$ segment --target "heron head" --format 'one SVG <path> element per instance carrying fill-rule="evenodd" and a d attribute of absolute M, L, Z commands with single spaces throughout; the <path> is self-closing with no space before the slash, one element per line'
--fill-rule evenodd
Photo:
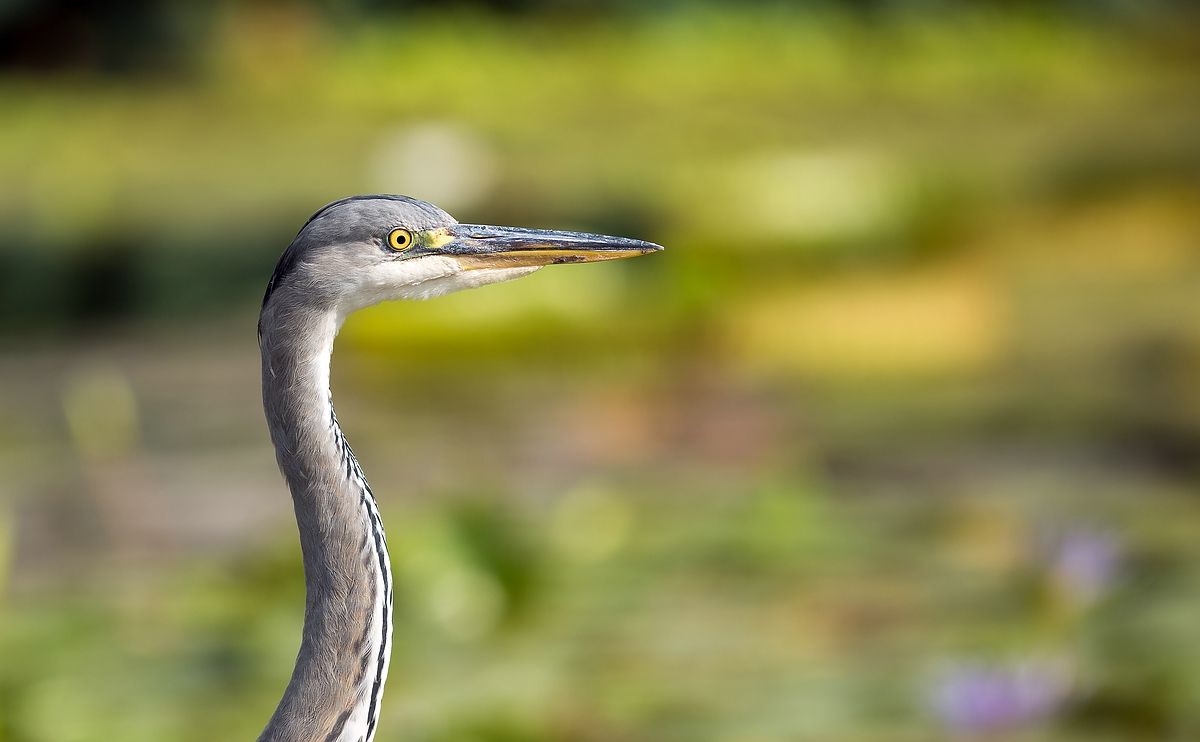
<path fill-rule="evenodd" d="M 285 290 L 291 300 L 336 311 L 343 318 L 353 311 L 388 300 L 429 298 L 528 275 L 549 264 L 598 261 L 641 255 L 662 249 L 659 245 L 632 239 L 583 233 L 463 224 L 432 204 L 402 196 L 377 195 L 353 197 L 330 203 L 311 217 L 281 257 L 264 298 L 264 310 L 278 291 Z"/>

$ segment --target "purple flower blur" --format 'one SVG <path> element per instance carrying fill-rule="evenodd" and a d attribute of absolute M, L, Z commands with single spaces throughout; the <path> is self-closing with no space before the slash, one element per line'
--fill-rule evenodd
<path fill-rule="evenodd" d="M 955 732 L 966 735 L 975 735 L 1034 724 L 1052 716 L 1061 709 L 1069 698 L 1072 684 L 1072 673 L 1066 661 L 1029 660 L 1013 666 L 1003 667 L 976 665 L 959 665 L 948 670 L 935 682 L 930 695 L 930 704 L 935 714 Z"/>
<path fill-rule="evenodd" d="M 1121 549 L 1117 537 L 1110 532 L 1096 531 L 1085 529 L 1075 529 L 1060 533 L 1050 543 L 1048 568 L 1057 585 L 1075 602 L 1082 605 L 1090 604 L 1105 594 L 1115 582 L 1120 567 Z"/>

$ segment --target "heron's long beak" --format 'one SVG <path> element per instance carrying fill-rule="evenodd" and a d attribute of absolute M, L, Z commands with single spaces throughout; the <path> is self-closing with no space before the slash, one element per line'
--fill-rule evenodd
<path fill-rule="evenodd" d="M 438 241 L 436 252 L 453 256 L 468 269 L 526 267 L 556 264 L 599 261 L 638 256 L 664 249 L 660 245 L 634 239 L 585 233 L 477 225 L 458 224 L 445 229 L 444 235 Z"/>

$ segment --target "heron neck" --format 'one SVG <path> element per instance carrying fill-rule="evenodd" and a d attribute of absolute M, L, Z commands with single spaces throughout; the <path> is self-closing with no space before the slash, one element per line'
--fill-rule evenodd
<path fill-rule="evenodd" d="M 386 543 L 373 496 L 334 416 L 329 388 L 329 363 L 340 319 L 332 312 L 286 305 L 273 299 L 260 318 L 264 406 L 278 463 L 292 495 L 303 555 L 306 590 L 304 630 L 296 666 L 283 698 L 259 741 L 372 740 L 387 668 L 391 636 L 391 579 Z"/>

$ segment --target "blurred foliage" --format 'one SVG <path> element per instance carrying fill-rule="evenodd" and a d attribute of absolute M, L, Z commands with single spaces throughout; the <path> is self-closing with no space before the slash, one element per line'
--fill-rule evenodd
<path fill-rule="evenodd" d="M 775 483 L 732 500 L 688 493 L 648 501 L 638 492 L 637 527 L 626 545 L 600 562 L 556 559 L 547 521 L 498 503 L 461 521 L 426 507 L 388 512 L 405 591 L 398 593 L 396 647 L 382 734 L 395 739 L 572 740 L 617 737 L 726 739 L 749 735 L 766 738 L 918 739 L 936 733 L 920 711 L 920 683 L 940 659 L 965 653 L 1002 658 L 1051 647 L 1068 652 L 1090 684 L 1053 739 L 1185 739 L 1198 729 L 1194 579 L 1200 560 L 1193 538 L 1162 539 L 1164 522 L 1200 518 L 1195 498 L 1163 493 L 1105 512 L 1133 535 L 1119 585 L 1096 606 L 1067 617 L 1027 588 L 1027 579 L 1042 579 L 1037 559 L 1024 549 L 1027 524 L 998 501 L 926 504 L 834 500 L 821 486 Z M 172 569 L 162 577 L 133 585 L 83 586 L 71 597 L 25 598 L 4 617 L 3 717 L 6 739 L 208 739 L 252 736 L 269 713 L 290 669 L 303 595 L 298 555 L 289 550 L 254 554 L 239 561 Z M 414 560 L 454 562 L 466 558 L 483 582 L 534 600 L 521 622 L 482 631 L 461 617 L 441 603 L 436 582 L 456 579 L 451 566 L 425 593 Z M 454 540 L 491 543 L 491 558 L 455 554 Z M 538 549 L 514 560 L 500 541 L 539 539 Z M 1009 534 L 990 525 L 996 518 L 1016 518 Z M 451 540 L 431 544 L 429 533 L 450 527 Z M 1175 576 L 1162 576 L 1164 558 Z"/>
<path fill-rule="evenodd" d="M 119 315 L 204 311 L 258 295 L 258 277 L 312 206 L 352 192 L 420 185 L 376 174 L 389 142 L 414 125 L 454 121 L 483 140 L 500 163 L 486 198 L 457 213 L 463 220 L 544 223 L 629 232 L 692 246 L 657 270 L 679 307 L 715 300 L 735 286 L 712 280 L 769 265 L 770 276 L 853 259 L 911 259 L 961 243 L 992 207 L 1009 200 L 1080 197 L 1138 179 L 1195 178 L 1195 140 L 1171 132 L 1189 124 L 1190 65 L 1177 62 L 1193 39 L 1169 26 L 1146 42 L 1073 17 L 979 8 L 934 15 L 901 14 L 887 24 L 865 23 L 843 12 L 768 6 L 745 12 L 714 6 L 638 17 L 602 16 L 581 23 L 555 16 L 499 17 L 465 9 L 332 28 L 304 6 L 234 5 L 219 14 L 216 33 L 193 80 L 172 86 L 140 80 L 7 76 L 0 85 L 0 207 L 3 314 L 9 326 Z M 765 260 L 747 260 L 732 249 L 761 249 Z M 1149 122 L 1136 115 L 1146 105 L 1157 112 Z M 1135 138 L 1117 149 L 1105 143 Z"/>
<path fill-rule="evenodd" d="M 288 679 L 302 621 L 303 579 L 290 532 L 264 528 L 195 548 L 146 535 L 193 525 L 148 493 L 172 477 L 233 490 L 202 509 L 216 520 L 252 503 L 240 451 L 283 505 L 256 407 L 253 313 L 274 259 L 315 206 L 353 192 L 400 191 L 437 200 L 463 221 L 589 229 L 654 239 L 669 249 L 644 260 L 548 270 L 515 284 L 359 313 L 343 329 L 333 373 L 340 415 L 382 502 L 396 574 L 396 645 L 379 738 L 440 741 L 1085 739 L 1184 740 L 1200 733 L 1200 138 L 1200 31 L 1182 3 L 1072 3 L 628 4 L 559 2 L 132 5 L 128 16 L 79 3 L 0 5 L 0 37 L 33 39 L 59 17 L 80 55 L 41 63 L 0 52 L 0 379 L 0 742 L 249 739 L 260 730 Z M 1031 687 L 1040 703 L 1004 706 Z"/>

